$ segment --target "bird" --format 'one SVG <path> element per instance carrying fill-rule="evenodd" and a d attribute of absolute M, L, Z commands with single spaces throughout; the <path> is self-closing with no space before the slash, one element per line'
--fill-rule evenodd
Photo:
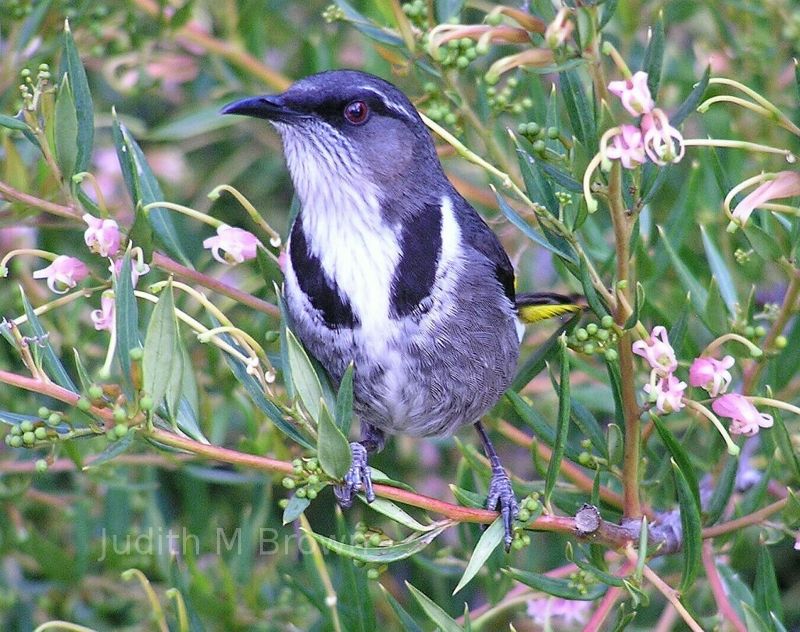
<path fill-rule="evenodd" d="M 475 426 L 492 469 L 486 506 L 502 515 L 506 551 L 510 546 L 519 509 L 510 480 L 480 419 L 501 397 L 514 379 L 522 336 L 520 312 L 541 309 L 543 315 L 559 315 L 577 309 L 570 298 L 554 293 L 517 294 L 513 266 L 495 234 L 449 181 L 438 158 L 433 138 L 413 104 L 401 90 L 378 76 L 340 68 L 300 78 L 281 94 L 249 97 L 227 104 L 221 112 L 266 119 L 281 135 L 287 167 L 301 207 L 289 231 L 283 293 L 292 329 L 337 385 L 349 366 L 353 365 L 354 410 L 360 419 L 360 440 L 351 443 L 351 467 L 334 492 L 341 507 L 351 506 L 354 495 L 362 490 L 369 503 L 375 498 L 367 456 L 382 449 L 388 433 L 421 437 L 446 436 L 467 425 Z"/>

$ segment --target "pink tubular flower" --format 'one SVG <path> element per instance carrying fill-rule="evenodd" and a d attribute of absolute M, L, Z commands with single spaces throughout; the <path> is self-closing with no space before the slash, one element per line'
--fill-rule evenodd
<path fill-rule="evenodd" d="M 255 258 L 258 246 L 260 242 L 256 236 L 249 232 L 240 228 L 222 224 L 217 230 L 217 236 L 204 239 L 203 248 L 211 248 L 214 259 L 224 264 L 239 263 Z M 225 253 L 223 258 L 220 251 Z"/>
<path fill-rule="evenodd" d="M 588 619 L 592 604 L 588 601 L 571 600 L 555 597 L 543 597 L 529 600 L 527 606 L 527 613 L 537 625 L 548 626 L 548 624 L 556 629 L 563 629 L 580 626 Z M 559 624 L 557 628 L 552 623 L 556 618 Z"/>
<path fill-rule="evenodd" d="M 150 267 L 143 260 L 140 249 L 134 247 L 133 251 L 139 250 L 139 257 L 131 257 L 131 276 L 132 286 L 136 287 L 139 277 L 145 275 L 150 271 Z M 119 259 L 115 261 L 112 261 L 109 267 L 109 271 L 115 276 L 118 276 L 120 272 L 123 259 Z"/>
<path fill-rule="evenodd" d="M 118 252 L 120 247 L 121 237 L 118 225 L 116 221 L 109 219 L 103 219 L 97 218 L 89 214 L 84 214 L 83 219 L 88 225 L 87 229 L 84 233 L 84 241 L 91 251 L 102 256 L 107 257 L 113 256 Z"/>
<path fill-rule="evenodd" d="M 648 74 L 642 71 L 638 71 L 629 80 L 613 81 L 608 84 L 608 88 L 611 93 L 619 97 L 624 107 L 631 115 L 636 116 L 648 113 L 652 111 L 654 107 L 654 102 L 647 84 Z"/>
<path fill-rule="evenodd" d="M 648 157 L 655 163 L 662 166 L 670 162 L 678 163 L 682 158 L 685 152 L 682 136 L 678 130 L 669 124 L 669 120 L 663 111 L 657 108 L 643 116 L 641 123 L 641 128 L 644 135 L 644 147 Z"/>
<path fill-rule="evenodd" d="M 606 149 L 606 156 L 610 159 L 618 159 L 626 169 L 632 169 L 637 164 L 643 164 L 645 161 L 645 150 L 642 133 L 636 126 L 628 124 L 623 124 L 620 129 L 620 132 L 614 135 L 610 144 Z"/>
<path fill-rule="evenodd" d="M 101 295 L 101 309 L 93 310 L 90 315 L 92 321 L 96 330 L 112 330 L 115 318 L 115 304 L 113 292 L 107 291 Z"/>
<path fill-rule="evenodd" d="M 771 200 L 796 196 L 800 194 L 800 173 L 789 171 L 783 171 L 776 174 L 775 178 L 763 183 L 742 199 L 732 212 L 733 217 L 740 225 L 744 225 L 753 211 L 763 204 Z"/>
<path fill-rule="evenodd" d="M 684 407 L 682 400 L 687 384 L 679 380 L 673 374 L 660 378 L 655 384 L 649 383 L 643 387 L 644 391 L 650 396 L 651 400 L 655 398 L 656 407 L 659 412 L 666 414 L 680 410 Z"/>
<path fill-rule="evenodd" d="M 722 360 L 706 357 L 699 357 L 694 360 L 689 371 L 689 383 L 694 387 L 701 387 L 707 391 L 712 397 L 716 397 L 720 394 L 725 392 L 732 380 L 732 376 L 728 370 L 734 365 L 735 361 L 732 356 L 726 355 Z"/>
<path fill-rule="evenodd" d="M 670 345 L 666 329 L 662 326 L 657 326 L 652 329 L 649 343 L 642 340 L 634 342 L 632 346 L 633 353 L 644 357 L 659 376 L 666 377 L 674 371 L 678 365 L 674 349 Z"/>
<path fill-rule="evenodd" d="M 739 394 L 729 393 L 719 397 L 712 402 L 712 409 L 718 415 L 733 419 L 730 429 L 731 434 L 742 434 L 746 436 L 753 436 L 762 428 L 767 428 L 773 426 L 773 419 L 771 415 L 760 413 L 748 399 Z"/>
<path fill-rule="evenodd" d="M 63 294 L 75 286 L 89 275 L 89 271 L 86 265 L 77 258 L 64 255 L 59 256 L 47 267 L 33 272 L 33 278 L 38 279 L 47 279 L 47 285 L 54 293 Z"/>

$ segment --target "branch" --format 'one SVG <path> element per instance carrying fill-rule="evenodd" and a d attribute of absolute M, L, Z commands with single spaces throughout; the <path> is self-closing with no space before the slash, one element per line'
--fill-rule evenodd
<path fill-rule="evenodd" d="M 15 201 L 44 211 L 51 214 L 72 219 L 80 219 L 81 214 L 78 210 L 70 206 L 66 206 L 45 200 L 17 190 L 4 182 L 0 181 L 0 197 L 8 201 Z"/>

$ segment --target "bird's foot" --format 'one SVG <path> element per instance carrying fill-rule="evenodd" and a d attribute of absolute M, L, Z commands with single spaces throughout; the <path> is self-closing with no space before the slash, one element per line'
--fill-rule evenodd
<path fill-rule="evenodd" d="M 351 441 L 350 446 L 352 459 L 350 468 L 345 476 L 342 484 L 334 486 L 334 494 L 340 506 L 346 508 L 352 507 L 354 495 L 363 490 L 367 500 L 370 504 L 375 498 L 371 477 L 371 471 L 367 462 L 367 449 L 360 443 Z"/>
<path fill-rule="evenodd" d="M 513 521 L 519 516 L 519 507 L 515 497 L 509 477 L 502 466 L 492 466 L 492 472 L 486 504 L 487 509 L 495 511 L 499 508 L 503 521 L 505 533 L 504 538 L 504 545 L 507 553 L 510 549 L 513 538 Z"/>

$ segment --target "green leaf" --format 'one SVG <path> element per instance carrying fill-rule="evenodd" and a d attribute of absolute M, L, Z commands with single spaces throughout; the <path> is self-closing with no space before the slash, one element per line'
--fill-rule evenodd
<path fill-rule="evenodd" d="M 482 534 L 471 556 L 463 575 L 457 585 L 452 594 L 454 595 L 467 585 L 484 566 L 489 557 L 500 544 L 503 540 L 505 532 L 502 517 L 498 517 Z"/>
<path fill-rule="evenodd" d="M 9 116 L 4 114 L 0 114 L 0 127 L 4 127 L 10 129 L 20 131 L 30 131 L 30 129 L 26 123 L 18 118 Z"/>
<path fill-rule="evenodd" d="M 610 21 L 614 14 L 617 8 L 618 0 L 607 0 L 603 5 L 603 10 L 602 17 L 598 26 L 598 30 L 602 30 Z"/>
<path fill-rule="evenodd" d="M 781 593 L 779 589 L 772 557 L 767 546 L 763 544 L 758 547 L 754 588 L 754 605 L 756 610 L 765 621 L 772 621 L 772 614 L 779 620 L 783 620 L 783 614 L 781 602 Z"/>
<path fill-rule="evenodd" d="M 341 480 L 349 470 L 352 459 L 349 443 L 347 439 L 336 425 L 324 403 L 320 399 L 318 422 L 318 443 L 317 448 L 319 462 L 324 472 L 334 479 Z"/>
<path fill-rule="evenodd" d="M 358 495 L 359 499 L 363 501 L 371 509 L 388 517 L 394 521 L 415 531 L 424 532 L 430 531 L 438 527 L 436 523 L 424 525 L 419 522 L 404 510 L 393 502 L 383 498 L 375 498 L 371 503 L 367 503 L 363 495 Z"/>
<path fill-rule="evenodd" d="M 92 458 L 91 462 L 84 466 L 82 469 L 85 470 L 93 469 L 114 459 L 130 449 L 134 442 L 135 432 L 130 431 L 117 441 L 110 442 L 104 451 Z"/>
<path fill-rule="evenodd" d="M 76 172 L 86 171 L 90 164 L 92 154 L 94 135 L 94 108 L 85 70 L 78 53 L 68 22 L 65 22 L 64 38 L 61 62 L 61 69 L 62 77 L 68 77 L 71 85 L 71 92 L 74 99 L 74 105 L 77 118 L 77 151 L 74 167 Z"/>
<path fill-rule="evenodd" d="M 112 133 L 123 178 L 130 196 L 135 206 L 145 206 L 151 203 L 163 201 L 164 196 L 157 181 L 150 168 L 140 147 L 130 135 L 126 127 L 122 125 L 114 113 L 112 128 Z M 168 211 L 161 208 L 153 208 L 148 212 L 147 217 L 155 235 L 169 254 L 187 265 L 192 265 L 185 254 L 178 232 Z"/>
<path fill-rule="evenodd" d="M 691 294 L 692 303 L 697 313 L 702 314 L 706 306 L 708 294 L 706 290 L 697 280 L 675 250 L 668 239 L 662 227 L 658 226 L 658 231 L 667 253 L 672 264 L 684 289 Z"/>
<path fill-rule="evenodd" d="M 576 70 L 570 70 L 559 73 L 560 83 L 562 94 L 573 132 L 579 142 L 586 146 L 592 155 L 596 153 L 598 148 L 598 141 L 595 123 L 588 101 Z"/>
<path fill-rule="evenodd" d="M 648 77 L 647 82 L 649 88 L 653 99 L 657 101 L 659 85 L 663 66 L 663 62 L 665 43 L 665 31 L 663 17 L 663 12 L 659 11 L 658 18 L 655 23 L 650 32 L 650 39 L 645 54 L 642 66 Z"/>
<path fill-rule="evenodd" d="M 683 568 L 679 591 L 685 594 L 693 585 L 701 560 L 702 539 L 700 513 L 699 507 L 683 471 L 673 459 L 672 466 L 680 512 L 683 539 L 682 546 Z"/>
<path fill-rule="evenodd" d="M 55 129 L 55 150 L 56 158 L 63 180 L 69 183 L 75 171 L 78 148 L 77 139 L 78 124 L 75 104 L 69 82 L 69 77 L 65 75 L 58 92 L 55 109 L 54 125 Z"/>
<path fill-rule="evenodd" d="M 283 514 L 282 521 L 284 525 L 288 524 L 296 520 L 312 502 L 306 497 L 301 498 L 295 494 L 291 496 Z"/>
<path fill-rule="evenodd" d="M 568 435 L 571 406 L 569 363 L 569 352 L 563 337 L 561 343 L 560 361 L 561 365 L 559 392 L 559 403 L 555 442 L 548 466 L 544 492 L 544 504 L 548 506 L 559 472 L 562 459 L 564 455 Z"/>
<path fill-rule="evenodd" d="M 735 317 L 736 313 L 736 306 L 739 302 L 736 291 L 735 285 L 729 269 L 722 256 L 717 248 L 706 232 L 705 227 L 701 225 L 700 230 L 704 247 L 705 253 L 713 275 L 716 280 L 721 295 L 731 317 Z"/>
<path fill-rule="evenodd" d="M 392 609 L 395 613 L 400 621 L 404 632 L 423 632 L 422 628 L 420 628 L 411 616 L 392 595 L 389 591 L 383 584 L 378 584 Z"/>
<path fill-rule="evenodd" d="M 383 564 L 405 559 L 421 551 L 448 527 L 452 526 L 452 522 L 447 521 L 438 523 L 437 528 L 427 532 L 416 535 L 394 544 L 382 547 L 367 547 L 351 545 L 311 532 L 306 532 L 323 546 L 329 550 L 340 555 L 370 563 Z"/>
<path fill-rule="evenodd" d="M 166 393 L 171 381 L 178 354 L 177 345 L 177 326 L 171 281 L 169 281 L 158 300 L 152 313 L 145 338 L 142 363 L 144 391 L 152 397 L 157 407 Z"/>
<path fill-rule="evenodd" d="M 524 423 L 532 428 L 538 440 L 542 441 L 552 448 L 555 444 L 557 440 L 556 430 L 531 406 L 520 396 L 516 393 L 509 390 L 505 394 L 512 404 L 514 409 Z M 578 462 L 580 452 L 567 443 L 564 447 L 566 457 L 575 462 Z"/>
<path fill-rule="evenodd" d="M 677 439 L 669 429 L 658 416 L 651 413 L 650 417 L 654 424 L 662 440 L 666 446 L 674 460 L 684 475 L 687 483 L 697 506 L 700 507 L 700 497 L 698 481 L 688 453 L 681 442 Z"/>
<path fill-rule="evenodd" d="M 607 446 L 603 432 L 598 421 L 591 411 L 578 401 L 573 399 L 571 403 L 571 418 L 575 424 L 586 438 L 590 439 L 592 446 L 604 457 L 608 459 Z"/>
<path fill-rule="evenodd" d="M 779 261 L 783 255 L 779 242 L 772 236 L 759 227 L 753 222 L 749 222 L 743 230 L 746 237 L 755 252 L 763 259 L 767 261 Z"/>
<path fill-rule="evenodd" d="M 790 469 L 795 480 L 800 482 L 800 460 L 794 448 L 790 435 L 782 417 L 780 410 L 772 407 L 771 411 L 774 421 L 774 429 L 772 433 L 778 448 Z"/>
<path fill-rule="evenodd" d="M 720 293 L 715 277 L 712 277 L 709 284 L 706 304 L 702 314 L 703 323 L 713 332 L 719 334 L 728 330 L 728 315 L 723 298 Z"/>
<path fill-rule="evenodd" d="M 351 362 L 344 374 L 340 383 L 336 402 L 335 417 L 336 425 L 345 437 L 349 437 L 353 414 L 353 390 L 354 366 Z"/>
<path fill-rule="evenodd" d="M 584 292 L 585 297 L 589 306 L 595 314 L 600 318 L 609 312 L 606 306 L 600 299 L 590 277 L 588 267 L 585 260 L 581 259 L 579 263 L 580 277 L 581 284 Z"/>
<path fill-rule="evenodd" d="M 115 325 L 117 337 L 116 355 L 127 383 L 131 385 L 130 356 L 130 351 L 141 346 L 139 338 L 138 319 L 138 310 L 131 275 L 131 259 L 130 250 L 124 255 L 119 274 L 114 279 L 115 309 Z"/>
<path fill-rule="evenodd" d="M 314 420 L 319 422 L 320 412 L 323 395 L 321 383 L 304 348 L 291 330 L 287 330 L 287 355 L 294 387 L 304 406 Z"/>
<path fill-rule="evenodd" d="M 713 493 L 707 507 L 705 525 L 710 526 L 716 523 L 722 516 L 729 502 L 734 489 L 738 466 L 738 459 L 728 455 L 726 462 L 716 482 Z"/>
<path fill-rule="evenodd" d="M 446 23 L 452 18 L 457 18 L 460 14 L 464 5 L 464 0 L 435 0 L 435 10 L 437 22 L 441 24 Z"/>
<path fill-rule="evenodd" d="M 509 391 L 518 392 L 528 384 L 537 375 L 542 371 L 558 347 L 559 340 L 562 334 L 571 332 L 577 325 L 580 321 L 582 315 L 578 313 L 565 323 L 560 326 L 543 344 L 539 345 L 534 353 L 528 358 L 524 362 L 518 369 Z"/>
<path fill-rule="evenodd" d="M 409 590 L 430 620 L 434 623 L 441 632 L 464 632 L 462 627 L 431 599 L 407 581 L 405 583 Z"/>
<path fill-rule="evenodd" d="M 350 22 L 357 30 L 369 38 L 381 43 L 396 47 L 400 47 L 404 46 L 403 39 L 376 26 L 367 18 L 354 9 L 346 0 L 335 0 L 335 4 L 343 11 L 346 20 Z"/>
<path fill-rule="evenodd" d="M 551 215 L 558 216 L 559 204 L 557 200 L 550 184 L 544 177 L 540 168 L 537 160 L 521 146 L 520 141 L 515 135 L 514 138 L 518 161 L 525 184 L 528 195 L 531 199 L 539 201 L 547 210 Z"/>
<path fill-rule="evenodd" d="M 604 595 L 608 587 L 599 583 L 584 588 L 576 586 L 573 580 L 553 578 L 541 574 L 514 568 L 503 570 L 516 580 L 537 590 L 553 596 L 576 601 L 592 601 Z"/>
<path fill-rule="evenodd" d="M 74 382 L 67 372 L 61 361 L 56 354 L 49 339 L 49 335 L 45 330 L 21 287 L 20 288 L 21 298 L 32 336 L 37 339 L 37 348 L 40 349 L 43 356 L 44 366 L 47 370 L 50 377 L 60 386 L 74 393 L 80 392 Z"/>
<path fill-rule="evenodd" d="M 676 127 L 680 125 L 690 114 L 694 113 L 702 98 L 708 86 L 710 75 L 710 66 L 707 66 L 701 79 L 695 86 L 687 98 L 670 118 L 670 124 Z"/>

